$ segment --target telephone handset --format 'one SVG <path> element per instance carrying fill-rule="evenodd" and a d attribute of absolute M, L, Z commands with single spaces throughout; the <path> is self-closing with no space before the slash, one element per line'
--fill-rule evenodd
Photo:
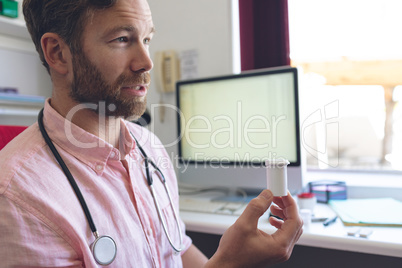
<path fill-rule="evenodd" d="M 165 51 L 160 51 L 156 52 L 155 59 L 155 64 L 154 66 L 156 78 L 156 84 L 157 90 L 161 93 L 174 92 L 175 90 L 176 82 L 179 78 L 179 61 L 175 51 L 173 50 L 167 50 Z"/>
<path fill-rule="evenodd" d="M 155 57 L 155 62 L 154 66 L 156 87 L 160 94 L 159 118 L 161 123 L 165 122 L 164 121 L 165 115 L 165 107 L 164 103 L 163 98 L 164 93 L 175 92 L 176 82 L 179 78 L 179 61 L 175 51 L 173 50 L 168 50 L 164 51 L 160 51 L 156 52 Z"/>

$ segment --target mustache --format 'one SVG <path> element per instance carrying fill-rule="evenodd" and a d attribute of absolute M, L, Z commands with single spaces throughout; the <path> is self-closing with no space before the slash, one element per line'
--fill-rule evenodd
<path fill-rule="evenodd" d="M 118 77 L 115 83 L 115 85 L 124 86 L 122 85 L 133 84 L 150 84 L 151 80 L 151 77 L 149 72 L 136 72 L 131 75 L 127 75 L 123 74 Z"/>

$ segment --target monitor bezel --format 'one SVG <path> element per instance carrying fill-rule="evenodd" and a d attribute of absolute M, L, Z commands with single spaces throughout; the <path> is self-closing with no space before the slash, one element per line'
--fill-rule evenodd
<path fill-rule="evenodd" d="M 300 129 L 299 97 L 298 72 L 297 68 L 286 66 L 278 67 L 255 70 L 243 72 L 238 74 L 234 74 L 186 80 L 181 80 L 176 83 L 176 105 L 178 109 L 177 116 L 178 149 L 179 163 L 187 165 L 210 165 L 229 166 L 252 167 L 265 166 L 265 161 L 252 162 L 246 161 L 242 162 L 238 161 L 219 161 L 183 159 L 182 148 L 182 143 L 180 99 L 180 87 L 183 85 L 195 83 L 217 81 L 231 79 L 235 79 L 273 74 L 286 73 L 292 73 L 294 81 L 294 104 L 295 108 L 296 150 L 296 161 L 290 161 L 289 166 L 301 166 L 301 152 Z"/>

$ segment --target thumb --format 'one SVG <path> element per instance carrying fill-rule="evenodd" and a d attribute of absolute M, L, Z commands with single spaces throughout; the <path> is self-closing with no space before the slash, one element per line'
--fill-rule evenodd
<path fill-rule="evenodd" d="M 242 225 L 243 226 L 249 226 L 253 228 L 257 228 L 259 219 L 268 209 L 270 206 L 273 200 L 273 195 L 271 191 L 269 190 L 263 190 L 257 197 L 251 200 L 245 209 L 236 222 Z"/>

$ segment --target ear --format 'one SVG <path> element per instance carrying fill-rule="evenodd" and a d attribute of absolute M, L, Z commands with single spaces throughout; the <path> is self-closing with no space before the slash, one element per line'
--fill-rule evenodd
<path fill-rule="evenodd" d="M 69 65 L 71 61 L 71 53 L 69 48 L 64 41 L 58 34 L 54 33 L 50 33 L 48 32 L 43 35 L 41 39 L 41 43 L 42 49 L 45 59 L 48 64 L 50 68 L 63 75 L 67 74 L 69 70 Z"/>

